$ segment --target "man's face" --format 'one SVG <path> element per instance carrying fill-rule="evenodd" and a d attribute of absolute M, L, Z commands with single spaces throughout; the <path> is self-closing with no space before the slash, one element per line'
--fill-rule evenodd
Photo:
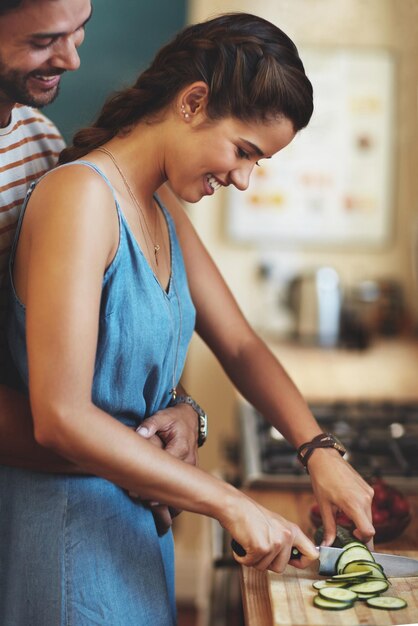
<path fill-rule="evenodd" d="M 57 95 L 61 76 L 65 71 L 78 69 L 80 61 L 77 50 L 84 38 L 84 27 L 91 14 L 91 0 L 24 0 L 18 8 L 0 16 L 0 112 L 10 110 L 16 102 L 30 106 L 41 107 L 53 101 Z"/>

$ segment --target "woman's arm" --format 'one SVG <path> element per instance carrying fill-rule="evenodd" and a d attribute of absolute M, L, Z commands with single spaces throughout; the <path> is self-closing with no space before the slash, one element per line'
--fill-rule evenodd
<path fill-rule="evenodd" d="M 72 463 L 37 443 L 34 437 L 33 428 L 33 421 L 28 398 L 24 395 L 4 385 L 0 385 L 0 464 L 47 472 L 70 473 L 80 473 L 82 470 Z M 161 439 L 165 449 L 174 456 L 192 464 L 196 464 L 197 456 L 197 420 L 195 411 L 189 405 L 181 404 L 175 407 L 166 409 L 143 421 L 147 432 L 142 431 L 141 435 L 147 438 L 157 435 Z M 170 211 L 178 201 L 169 190 L 165 191 L 165 185 L 160 192 L 163 199 Z"/>
<path fill-rule="evenodd" d="M 89 473 L 101 476 L 146 499 L 217 518 L 247 550 L 244 564 L 281 571 L 288 560 L 292 543 L 312 559 L 316 556 L 314 546 L 298 527 L 267 511 L 229 485 L 155 447 L 92 403 L 91 392 L 95 361 L 102 280 L 106 268 L 113 258 L 118 242 L 119 232 L 113 199 L 105 184 L 83 166 L 73 166 L 52 173 L 37 186 L 29 203 L 23 226 L 16 259 L 15 278 L 17 290 L 27 309 L 27 336 L 30 382 L 30 395 L 37 441 L 67 458 Z"/>
<path fill-rule="evenodd" d="M 192 297 L 197 310 L 197 331 L 217 357 L 231 380 L 244 397 L 264 415 L 296 448 L 320 433 L 321 429 L 300 393 L 278 361 L 266 345 L 254 332 L 245 319 L 231 293 L 184 212 L 180 208 L 175 214 L 176 224 L 186 264 Z M 331 544 L 335 536 L 335 508 L 340 508 L 355 522 L 358 536 L 367 541 L 373 536 L 374 530 L 371 521 L 371 503 L 373 491 L 334 449 L 317 449 L 308 463 L 313 487 L 320 505 L 326 529 L 325 541 Z"/>

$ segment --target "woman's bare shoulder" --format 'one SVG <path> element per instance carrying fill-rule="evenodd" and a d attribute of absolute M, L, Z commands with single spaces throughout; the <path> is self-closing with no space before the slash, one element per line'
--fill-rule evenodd
<path fill-rule="evenodd" d="M 57 167 L 49 172 L 38 182 L 31 195 L 25 220 L 31 220 L 31 216 L 36 215 L 37 219 L 48 218 L 58 213 L 67 214 L 69 219 L 82 218 L 88 221 L 100 216 L 102 221 L 107 215 L 110 220 L 115 220 L 115 200 L 111 189 L 105 179 L 91 167 L 78 163 Z"/>
<path fill-rule="evenodd" d="M 103 177 L 93 167 L 80 163 L 76 162 L 56 167 L 46 174 L 38 183 L 32 195 L 36 194 L 41 198 L 53 193 L 55 198 L 57 193 L 59 198 L 64 197 L 76 197 L 79 201 L 93 193 L 98 193 L 103 196 L 108 195 L 112 197 L 111 189 Z"/>

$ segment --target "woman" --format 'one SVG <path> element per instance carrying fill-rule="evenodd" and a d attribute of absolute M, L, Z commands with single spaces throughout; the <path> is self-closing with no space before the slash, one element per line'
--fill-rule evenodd
<path fill-rule="evenodd" d="M 294 545 L 305 555 L 296 566 L 303 567 L 318 555 L 314 546 L 297 526 L 270 512 L 222 481 L 167 454 L 133 432 L 144 418 L 177 401 L 176 388 L 194 328 L 214 352 L 239 390 L 298 448 L 322 433 L 301 397 L 273 356 L 249 327 L 181 207 L 169 214 L 154 193 L 167 180 L 177 196 L 192 203 L 230 183 L 244 191 L 254 166 L 284 148 L 308 122 L 312 112 L 312 91 L 293 43 L 282 31 L 259 17 L 233 13 L 187 28 L 162 50 L 134 86 L 109 100 L 93 127 L 79 132 L 60 160 L 63 165 L 44 177 L 31 191 L 11 262 L 13 289 L 9 341 L 23 382 L 29 391 L 37 441 L 84 469 L 84 476 L 46 475 L 13 468 L 1 468 L 2 536 L 8 538 L 0 548 L 7 570 L 8 593 L 3 593 L 0 608 L 2 625 L 167 625 L 175 622 L 171 532 L 159 538 L 150 510 L 128 494 L 216 518 L 245 549 L 245 556 L 236 559 L 249 566 L 281 572 L 287 563 Z M 309 469 L 324 518 L 332 534 L 334 508 L 342 508 L 356 523 L 358 536 L 368 541 L 372 536 L 371 490 L 333 448 L 315 448 L 315 443 L 308 445 Z"/>

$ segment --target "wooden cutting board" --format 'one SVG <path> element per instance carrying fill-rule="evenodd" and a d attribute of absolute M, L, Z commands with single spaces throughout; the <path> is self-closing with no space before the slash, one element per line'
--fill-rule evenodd
<path fill-rule="evenodd" d="M 317 574 L 317 565 L 301 571 L 288 565 L 283 575 L 278 575 L 268 571 L 268 585 L 274 626 L 350 626 L 365 625 L 369 626 L 418 625 L 418 577 L 400 578 L 390 578 L 391 585 L 388 591 L 383 595 L 391 595 L 398 596 L 407 601 L 408 605 L 404 610 L 390 611 L 369 608 L 364 601 L 357 601 L 352 608 L 341 611 L 327 611 L 316 608 L 313 604 L 313 599 L 317 592 L 312 586 L 313 581 L 323 578 Z M 396 553 L 418 559 L 418 551 L 399 551 Z"/>

